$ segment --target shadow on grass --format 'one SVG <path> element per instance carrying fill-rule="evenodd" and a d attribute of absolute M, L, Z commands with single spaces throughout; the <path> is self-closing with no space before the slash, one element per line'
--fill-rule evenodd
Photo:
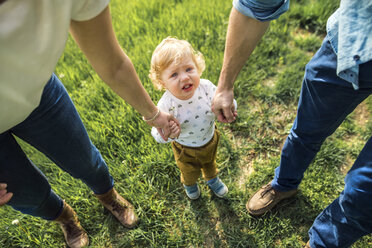
<path fill-rule="evenodd" d="M 194 215 L 195 219 L 195 221 L 197 224 L 199 230 L 203 233 L 204 237 L 203 245 L 206 247 L 215 247 L 216 242 L 219 243 L 219 241 L 217 237 L 219 236 L 217 230 L 214 228 L 216 224 L 216 217 L 211 214 L 210 209 L 209 211 L 210 206 L 207 204 L 209 200 L 207 196 L 201 195 L 199 199 L 190 202 L 190 209 Z"/>
<path fill-rule="evenodd" d="M 265 214 L 257 217 L 250 216 L 250 220 L 253 225 L 257 236 L 257 232 L 263 232 L 260 230 L 266 229 L 267 233 L 263 235 L 268 242 L 268 247 L 303 247 L 309 238 L 308 231 L 316 217 L 322 210 L 320 209 L 315 209 L 299 191 L 299 194 L 292 198 L 281 201 L 272 209 Z"/>
<path fill-rule="evenodd" d="M 254 235 L 252 235 L 246 227 L 244 220 L 235 212 L 240 210 L 233 209 L 235 204 L 242 205 L 244 204 L 244 200 L 239 198 L 234 198 L 233 194 L 229 196 L 225 198 L 219 198 L 215 196 L 212 196 L 212 199 L 217 210 L 219 214 L 219 218 L 221 223 L 220 229 L 223 231 L 225 246 L 223 247 L 229 247 L 233 248 L 237 247 L 251 247 L 249 248 L 260 247 L 255 244 L 255 240 Z"/>
<path fill-rule="evenodd" d="M 115 216 L 111 214 L 111 212 L 102 206 L 101 205 L 98 211 L 97 210 L 97 215 L 99 215 L 98 220 L 95 221 L 101 221 L 101 228 L 97 229 L 97 228 L 92 232 L 96 232 L 95 238 L 100 233 L 104 235 L 100 237 L 100 242 L 103 243 L 108 246 L 112 246 L 112 245 L 120 247 L 120 243 L 124 243 L 129 242 L 126 238 L 127 234 L 136 228 L 138 228 L 138 226 L 133 229 L 129 229 L 125 227 L 117 220 Z M 91 244 L 92 246 L 95 244 Z M 139 226 L 141 223 L 140 221 Z"/>

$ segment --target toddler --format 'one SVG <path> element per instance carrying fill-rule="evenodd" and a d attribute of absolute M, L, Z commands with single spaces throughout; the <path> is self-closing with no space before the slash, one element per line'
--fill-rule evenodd
<path fill-rule="evenodd" d="M 169 37 L 161 42 L 156 48 L 152 56 L 151 63 L 151 67 L 149 76 L 156 88 L 166 90 L 158 103 L 158 108 L 171 114 L 178 119 L 181 129 L 175 122 L 171 128 L 172 132 L 168 141 L 164 141 L 161 137 L 156 128 L 152 128 L 152 134 L 156 141 L 160 143 L 171 142 L 172 147 L 177 165 L 181 172 L 181 182 L 183 183 L 187 196 L 191 199 L 197 199 L 200 195 L 200 191 L 197 182 L 201 172 L 209 187 L 217 197 L 223 197 L 228 193 L 228 189 L 225 184 L 221 181 L 217 175 L 216 161 L 216 153 L 220 135 L 215 126 L 215 116 L 211 109 L 211 102 L 214 96 L 216 86 L 208 80 L 204 79 L 199 79 L 205 68 L 205 62 L 203 56 L 200 52 L 196 52 L 187 41 Z M 236 102 L 234 99 L 235 108 L 236 110 Z"/>

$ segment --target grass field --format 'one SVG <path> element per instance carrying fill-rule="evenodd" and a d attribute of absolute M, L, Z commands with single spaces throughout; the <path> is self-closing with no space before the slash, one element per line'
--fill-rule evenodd
<path fill-rule="evenodd" d="M 202 195 L 198 201 L 189 201 L 184 193 L 170 146 L 158 144 L 152 138 L 149 127 L 141 119 L 140 114 L 116 96 L 98 77 L 72 40 L 68 41 L 66 49 L 58 64 L 56 72 L 64 83 L 73 99 L 93 142 L 102 153 L 116 182 L 116 189 L 134 205 L 141 221 L 137 228 L 130 230 L 123 227 L 99 204 L 85 184 L 72 178 L 33 148 L 22 142 L 22 146 L 31 159 L 47 176 L 54 190 L 75 209 L 83 226 L 89 234 L 92 247 L 298 247 L 302 247 L 308 240 L 307 232 L 316 216 L 339 195 L 343 188 L 343 178 L 372 132 L 372 99 L 369 98 L 350 115 L 332 136 L 327 139 L 318 155 L 305 174 L 299 193 L 295 198 L 285 201 L 261 218 L 250 217 L 245 208 L 245 203 L 260 186 L 272 179 L 280 158 L 280 150 L 295 117 L 298 98 L 305 65 L 320 46 L 325 34 L 326 20 L 339 4 L 338 0 L 292 0 L 290 11 L 272 23 L 269 30 L 238 77 L 235 86 L 235 96 L 239 105 L 237 121 L 230 125 L 217 124 L 222 134 L 217 158 L 221 177 L 230 189 L 228 199 L 219 199 L 213 196 L 204 182 L 200 180 Z M 223 56 L 225 38 L 231 1 L 183 0 L 149 0 L 143 1 L 111 0 L 111 8 L 115 30 L 120 43 L 132 60 L 145 87 L 156 103 L 163 92 L 156 91 L 147 77 L 152 51 L 163 38 L 170 36 L 186 39 L 206 57 L 206 70 L 203 77 L 217 83 Z M 56 224 L 16 212 L 6 205 L 0 209 L 0 247 L 66 247 L 63 234 Z M 356 242 L 353 247 L 372 247 L 372 238 L 371 234 Z M 19 225 L 11 225 L 14 219 L 19 219 Z"/>

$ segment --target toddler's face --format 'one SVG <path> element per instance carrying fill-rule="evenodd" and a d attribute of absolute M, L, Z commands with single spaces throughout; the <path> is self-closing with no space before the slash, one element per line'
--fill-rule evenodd
<path fill-rule="evenodd" d="M 185 58 L 177 64 L 174 62 L 167 67 L 161 74 L 160 78 L 165 88 L 169 90 L 173 95 L 179 99 L 184 100 L 190 99 L 193 95 L 195 91 L 198 87 L 200 82 L 200 77 L 195 64 L 190 55 L 188 58 Z"/>

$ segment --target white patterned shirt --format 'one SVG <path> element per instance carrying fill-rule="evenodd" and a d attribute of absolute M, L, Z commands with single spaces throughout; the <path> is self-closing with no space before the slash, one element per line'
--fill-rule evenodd
<path fill-rule="evenodd" d="M 213 138 L 215 127 L 215 116 L 211 109 L 211 103 L 216 90 L 216 86 L 208 80 L 204 79 L 200 79 L 199 87 L 195 90 L 194 94 L 189 100 L 181 100 L 172 95 L 167 89 L 166 91 L 158 102 L 159 109 L 172 115 L 177 118 L 181 125 L 181 132 L 179 136 L 175 141 L 183 145 L 191 147 L 200 147 L 208 143 Z M 164 141 L 161 137 L 156 128 L 153 127 L 151 132 L 156 141 L 160 143 L 172 142 L 172 139 L 168 139 L 168 141 Z M 236 102 L 234 99 L 235 109 L 236 107 Z"/>

